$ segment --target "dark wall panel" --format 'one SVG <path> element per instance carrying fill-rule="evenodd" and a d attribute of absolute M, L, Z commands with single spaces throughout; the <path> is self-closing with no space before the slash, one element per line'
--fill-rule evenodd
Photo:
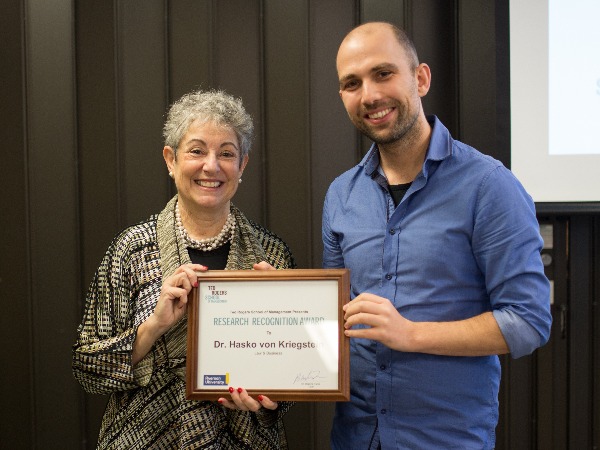
<path fill-rule="evenodd" d="M 118 78 L 119 150 L 120 156 L 119 182 L 121 186 L 123 216 L 126 224 L 132 224 L 162 209 L 169 197 L 170 178 L 162 155 L 162 133 L 163 115 L 168 103 L 168 95 L 166 87 L 167 67 L 166 63 L 165 14 L 165 4 L 163 0 L 131 0 L 118 3 L 117 39 L 118 43 Z"/>
<path fill-rule="evenodd" d="M 14 443 L 13 448 L 17 450 L 32 448 L 35 433 L 33 404 L 34 396 L 32 391 L 33 379 L 31 308 L 32 274 L 29 265 L 29 257 L 27 193 L 27 156 L 25 142 L 25 108 L 23 83 L 25 79 L 23 27 L 23 12 L 20 0 L 3 1 L 0 17 L 0 61 L 4 62 L 1 74 L 2 98 L 0 105 L 0 121 L 4 128 L 4 145 L 0 167 L 0 184 L 2 192 L 0 197 L 0 302 L 3 308 L 0 317 L 0 341 L 4 343 L 0 360 L 3 367 L 0 371 L 0 395 L 2 407 L 0 414 L 0 435 L 3 442 Z"/>
<path fill-rule="evenodd" d="M 572 322 L 578 324 L 569 329 L 570 341 L 569 352 L 572 358 L 569 362 L 573 369 L 568 381 L 569 397 L 568 443 L 569 447 L 575 449 L 593 448 L 592 443 L 593 439 L 592 426 L 594 419 L 592 415 L 594 410 L 592 403 L 594 397 L 590 393 L 594 384 L 593 380 L 598 378 L 598 361 L 594 361 L 593 357 L 594 347 L 599 345 L 597 341 L 592 341 L 594 312 L 593 293 L 594 282 L 576 282 L 571 285 L 571 302 L 569 312 Z M 569 244 L 571 259 L 571 272 L 574 277 L 574 281 L 581 280 L 581 275 L 589 272 L 589 268 L 594 250 L 593 221 L 592 217 L 578 216 L 571 219 L 570 226 L 571 239 Z"/>
<path fill-rule="evenodd" d="M 167 17 L 167 50 L 168 60 L 166 69 L 167 77 L 165 88 L 168 94 L 167 103 L 165 109 L 184 94 L 193 90 L 212 86 L 213 70 L 212 34 L 213 14 L 214 9 L 212 1 L 181 0 L 168 2 Z M 174 195 L 176 191 L 174 184 L 169 178 L 168 197 Z M 162 138 L 157 146 L 162 148 L 163 142 Z"/>
<path fill-rule="evenodd" d="M 78 139 L 77 144 L 80 229 L 84 286 L 87 287 L 102 255 L 117 229 L 123 226 L 123 219 L 118 207 L 120 195 L 118 146 L 117 135 L 118 128 L 116 102 L 117 75 L 116 70 L 116 49 L 114 39 L 116 26 L 114 4 L 110 2 L 92 2 L 86 7 L 76 7 L 76 33 L 77 119 Z"/>
<path fill-rule="evenodd" d="M 552 260 L 552 268 L 550 276 L 554 284 L 553 325 L 549 344 L 536 351 L 537 393 L 536 424 L 535 429 L 537 446 L 541 449 L 561 449 L 568 448 L 567 441 L 567 427 L 559 424 L 566 424 L 568 420 L 568 409 L 564 407 L 568 402 L 567 373 L 568 349 L 568 271 L 568 220 L 564 218 L 541 218 L 541 223 L 553 225 L 553 247 L 550 253 Z"/>
<path fill-rule="evenodd" d="M 496 148 L 496 87 L 494 82 L 489 82 L 496 79 L 495 10 L 492 2 L 482 2 L 475 0 L 464 0 L 459 3 L 458 20 L 458 84 L 459 126 L 457 138 L 466 142 L 484 153 L 497 157 Z"/>
<path fill-rule="evenodd" d="M 166 68 L 168 74 L 169 104 L 178 99 L 185 93 L 194 89 L 211 87 L 213 78 L 213 56 L 211 47 L 213 28 L 213 1 L 178 0 L 168 2 L 167 16 L 168 20 L 168 64 Z"/>
<path fill-rule="evenodd" d="M 456 2 L 450 2 L 446 0 L 422 0 L 419 4 L 419 8 L 413 7 L 409 9 L 411 19 L 406 29 L 410 32 L 419 53 L 420 61 L 429 65 L 432 75 L 431 87 L 429 92 L 423 99 L 423 106 L 426 114 L 435 114 L 440 119 L 453 135 L 457 135 L 458 112 L 457 89 L 457 44 L 456 33 L 457 9 Z"/>
<path fill-rule="evenodd" d="M 80 315 L 83 310 L 84 293 L 108 245 L 117 230 L 123 226 L 123 216 L 119 207 L 121 192 L 119 178 L 118 132 L 116 90 L 117 89 L 115 23 L 116 14 L 114 2 L 89 2 L 84 5 L 80 3 L 76 4 L 75 16 L 76 30 L 75 46 L 76 56 L 77 128 L 78 132 L 77 151 L 79 164 L 78 169 L 80 252 L 81 276 L 82 282 L 79 305 Z M 81 391 L 82 399 L 80 413 L 82 424 L 80 435 L 81 442 L 90 446 L 96 442 L 102 413 L 107 402 L 104 396 L 85 394 Z"/>
<path fill-rule="evenodd" d="M 410 2 L 403 0 L 392 0 L 388 1 L 370 0 L 364 0 L 360 2 L 360 14 L 359 23 L 375 21 L 384 21 L 389 22 L 401 27 L 406 28 L 408 32 L 410 25 L 407 26 L 406 21 L 408 15 L 406 10 L 409 6 Z"/>
<path fill-rule="evenodd" d="M 266 225 L 287 242 L 295 256 L 299 267 L 308 267 L 312 252 L 312 237 L 309 231 L 310 224 L 309 185 L 310 162 L 309 143 L 309 105 L 307 96 L 310 88 L 308 68 L 308 29 L 309 6 L 308 0 L 287 0 L 264 3 L 265 63 L 264 73 L 265 85 L 265 139 L 267 176 L 265 193 L 268 205 Z"/>
<path fill-rule="evenodd" d="M 74 74 L 72 3 L 66 0 L 49 3 L 43 0 L 32 1 L 27 4 L 26 59 L 27 70 L 26 95 L 27 100 L 28 210 L 30 224 L 28 241 L 30 246 L 32 282 L 31 289 L 31 327 L 34 331 L 31 351 L 33 356 L 33 379 L 35 442 L 48 448 L 75 448 L 77 443 L 77 434 L 73 433 L 73 424 L 81 423 L 77 412 L 81 393 L 71 374 L 71 360 L 70 349 L 74 336 L 73 326 L 79 317 L 78 299 L 81 284 L 78 257 L 77 197 L 76 168 Z M 61 409 L 61 414 L 57 414 L 57 404 Z"/>
<path fill-rule="evenodd" d="M 214 31 L 215 77 L 218 87 L 242 99 L 246 108 L 253 118 L 255 126 L 255 137 L 250 154 L 250 159 L 243 176 L 243 181 L 239 188 L 233 201 L 252 219 L 265 224 L 267 199 L 263 194 L 268 174 L 263 164 L 268 154 L 265 146 L 264 133 L 265 125 L 263 105 L 263 99 L 266 87 L 261 80 L 265 62 L 262 54 L 263 38 L 261 1 L 236 0 L 226 2 L 219 2 L 216 7 L 216 23 L 228 25 L 216 27 Z"/>
<path fill-rule="evenodd" d="M 327 189 L 334 178 L 355 165 L 360 157 L 357 134 L 347 115 L 340 97 L 336 65 L 336 60 L 339 44 L 345 35 L 356 23 L 357 12 L 352 8 L 347 8 L 347 0 L 324 1 L 312 0 L 310 7 L 309 59 L 310 69 L 310 147 L 311 169 L 309 175 L 311 193 L 312 239 L 313 244 L 312 267 L 321 267 L 322 261 L 321 220 L 323 200 Z"/>

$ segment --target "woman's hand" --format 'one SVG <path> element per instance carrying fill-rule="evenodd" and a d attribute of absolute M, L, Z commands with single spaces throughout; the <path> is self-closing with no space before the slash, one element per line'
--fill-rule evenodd
<path fill-rule="evenodd" d="M 276 270 L 274 267 L 265 261 L 260 261 L 262 262 L 253 265 L 253 269 L 256 270 Z"/>
<path fill-rule="evenodd" d="M 229 391 L 231 395 L 231 399 L 229 399 L 222 397 L 217 400 L 223 406 L 229 409 L 233 410 L 250 411 L 255 412 L 264 407 L 265 409 L 274 410 L 278 408 L 278 403 L 272 401 L 267 397 L 263 395 L 258 395 L 256 399 L 252 398 L 243 388 L 237 388 L 237 390 L 230 386 Z"/>
<path fill-rule="evenodd" d="M 156 341 L 174 325 L 185 315 L 187 308 L 187 297 L 192 288 L 197 285 L 197 276 L 196 272 L 206 272 L 207 267 L 197 264 L 188 264 L 178 267 L 172 275 L 163 280 L 160 295 L 153 313 L 139 326 L 133 347 L 132 362 L 133 365 L 137 364 L 150 350 Z"/>
<path fill-rule="evenodd" d="M 187 264 L 181 266 L 170 276 L 164 280 L 159 298 L 153 314 L 148 320 L 153 319 L 154 324 L 156 331 L 162 335 L 181 319 L 186 314 L 188 295 L 192 288 L 197 286 L 197 276 L 196 272 L 203 272 L 207 271 L 207 267 L 197 264 Z"/>

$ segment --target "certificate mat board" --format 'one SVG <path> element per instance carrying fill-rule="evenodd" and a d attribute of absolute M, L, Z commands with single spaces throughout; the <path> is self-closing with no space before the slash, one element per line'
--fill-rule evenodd
<path fill-rule="evenodd" d="M 342 306 L 349 300 L 349 269 L 288 269 L 281 270 L 212 271 L 199 273 L 198 286 L 191 291 L 188 303 L 188 322 L 186 390 L 188 399 L 211 400 L 229 396 L 229 387 L 242 387 L 252 396 L 263 394 L 274 400 L 315 401 L 349 401 L 349 339 L 344 335 Z"/>

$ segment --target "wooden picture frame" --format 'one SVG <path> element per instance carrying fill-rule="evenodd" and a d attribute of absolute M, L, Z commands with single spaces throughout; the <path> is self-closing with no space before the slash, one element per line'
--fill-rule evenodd
<path fill-rule="evenodd" d="M 197 400 L 215 400 L 221 397 L 229 397 L 229 387 L 243 387 L 251 396 L 264 395 L 275 401 L 349 401 L 349 340 L 344 334 L 343 306 L 350 298 L 350 277 L 348 269 L 287 269 L 281 270 L 199 271 L 198 286 L 190 292 L 188 303 L 188 317 L 186 391 L 187 398 Z"/>

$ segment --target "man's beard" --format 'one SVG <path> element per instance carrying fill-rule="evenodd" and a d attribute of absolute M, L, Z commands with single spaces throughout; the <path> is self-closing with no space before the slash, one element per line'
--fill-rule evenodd
<path fill-rule="evenodd" d="M 382 130 L 380 131 L 366 123 L 362 116 L 353 121 L 358 130 L 378 145 L 384 145 L 396 142 L 406 137 L 410 133 L 415 132 L 414 127 L 417 122 L 419 114 L 419 109 L 414 111 L 410 111 L 402 104 L 397 103 L 389 106 L 396 108 L 397 114 L 397 119 L 390 130 Z"/>

